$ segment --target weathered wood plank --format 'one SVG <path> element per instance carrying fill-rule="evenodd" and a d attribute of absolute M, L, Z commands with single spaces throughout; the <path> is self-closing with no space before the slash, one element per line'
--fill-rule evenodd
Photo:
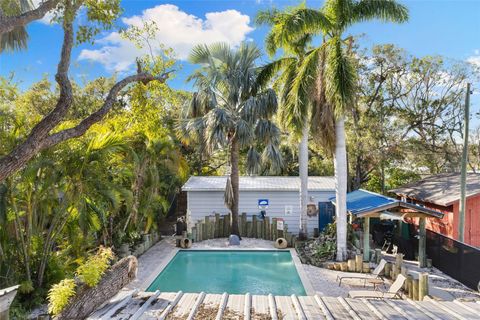
<path fill-rule="evenodd" d="M 323 311 L 312 296 L 299 296 L 298 298 L 307 319 L 325 319 L 327 318 L 323 315 Z"/>
<path fill-rule="evenodd" d="M 153 294 L 152 292 L 139 292 L 138 295 L 127 304 L 126 304 L 124 308 L 120 308 L 115 314 L 111 316 L 111 319 L 119 320 L 130 319 L 131 316 L 140 308 L 142 304 L 150 298 Z"/>
<path fill-rule="evenodd" d="M 292 302 L 296 311 L 298 319 L 302 320 L 306 320 L 307 319 L 303 309 L 297 296 L 293 294 L 291 296 Z"/>
<path fill-rule="evenodd" d="M 444 308 L 445 310 L 449 309 L 452 313 L 452 315 L 459 316 L 465 319 L 478 319 L 480 318 L 480 314 L 471 312 L 471 311 L 466 308 L 461 307 L 457 304 L 452 301 L 442 301 L 442 303 L 437 302 L 435 301 L 431 301 L 433 302 L 440 307 Z"/>
<path fill-rule="evenodd" d="M 297 318 L 297 313 L 291 299 L 291 297 L 287 296 L 275 296 L 275 301 L 277 309 L 278 318 L 280 319 L 287 320 L 296 320 Z"/>
<path fill-rule="evenodd" d="M 406 320 L 407 318 L 398 313 L 398 312 L 384 301 L 372 299 L 367 301 L 383 315 L 388 319 L 397 320 Z"/>
<path fill-rule="evenodd" d="M 229 295 L 228 301 L 225 310 L 224 315 L 230 315 L 231 317 L 232 318 L 239 317 L 239 319 L 243 318 L 245 303 L 245 297 L 244 295 L 232 294 L 233 295 Z"/>
<path fill-rule="evenodd" d="M 252 319 L 265 319 L 269 314 L 269 307 L 268 298 L 267 296 L 259 295 L 252 295 Z"/>
<path fill-rule="evenodd" d="M 378 316 L 373 313 L 372 312 L 368 306 L 360 300 L 347 298 L 346 297 L 345 301 L 356 313 L 359 318 L 365 320 L 371 320 L 380 319 Z"/>
<path fill-rule="evenodd" d="M 175 296 L 175 297 L 173 300 L 165 309 L 157 319 L 160 320 L 165 320 L 166 318 L 175 307 L 183 296 L 183 292 L 181 291 L 179 291 Z"/>
<path fill-rule="evenodd" d="M 157 299 L 157 298 L 160 294 L 160 292 L 158 289 L 154 294 L 149 297 L 147 301 L 144 302 L 141 306 L 130 318 L 130 320 L 138 320 L 151 305 L 153 301 Z"/>
<path fill-rule="evenodd" d="M 174 301 L 177 294 L 169 292 L 170 293 L 161 293 L 159 297 L 154 301 L 148 310 L 146 310 L 140 318 L 142 320 L 151 320 L 158 319 L 167 307 Z"/>
<path fill-rule="evenodd" d="M 201 292 L 197 297 L 195 303 L 191 309 L 188 315 L 187 320 L 194 320 L 194 318 L 201 304 L 202 304 L 206 294 L 203 292 Z"/>
<path fill-rule="evenodd" d="M 323 297 L 321 298 L 332 315 L 335 319 L 351 319 L 351 317 L 347 309 L 346 310 L 339 301 L 334 297 Z"/>
<path fill-rule="evenodd" d="M 397 301 L 385 300 L 385 302 L 398 312 L 407 318 L 411 319 L 420 320 L 428 320 L 432 318 L 430 317 L 410 303 L 406 301 L 399 300 Z"/>
<path fill-rule="evenodd" d="M 178 317 L 179 318 L 183 318 L 189 315 L 190 311 L 193 307 L 199 295 L 198 293 L 185 293 L 181 298 L 175 308 L 172 310 L 171 315 L 174 318 Z"/>

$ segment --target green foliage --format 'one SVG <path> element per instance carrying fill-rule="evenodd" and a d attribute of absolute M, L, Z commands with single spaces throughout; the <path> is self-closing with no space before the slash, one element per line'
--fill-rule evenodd
<path fill-rule="evenodd" d="M 93 126 L 84 136 L 61 144 L 40 154 L 27 164 L 24 169 L 0 184 L 0 249 L 3 254 L 0 260 L 0 288 L 24 282 L 18 298 L 24 307 L 30 308 L 45 301 L 46 289 L 63 279 L 74 276 L 78 266 L 87 260 L 87 253 L 102 245 L 118 247 L 131 232 L 139 235 L 156 229 L 170 208 L 177 192 L 189 173 L 189 165 L 185 159 L 181 145 L 174 135 L 174 121 L 182 104 L 190 95 L 183 92 L 176 92 L 166 85 L 152 83 L 147 86 L 140 84 L 129 88 L 104 121 Z M 53 108 L 56 94 L 55 87 L 46 78 L 32 85 L 30 89 L 20 90 L 13 79 L 0 78 L 0 156 L 7 154 L 19 141 L 24 139 L 33 126 Z M 100 78 L 83 84 L 73 83 L 74 104 L 60 127 L 70 127 L 99 107 L 115 79 L 111 78 Z M 86 281 L 92 284 L 101 272 L 84 267 Z"/>
<path fill-rule="evenodd" d="M 225 43 L 217 43 L 210 45 L 199 45 L 193 48 L 189 58 L 191 62 L 202 66 L 189 77 L 198 91 L 193 96 L 189 104 L 184 107 L 183 116 L 178 125 L 177 134 L 186 145 L 197 145 L 199 152 L 211 155 L 219 150 L 228 150 L 233 154 L 238 151 L 232 151 L 233 141 L 237 142 L 241 150 L 248 150 L 246 170 L 250 174 L 257 174 L 267 172 L 274 174 L 282 171 L 283 164 L 279 148 L 280 136 L 280 131 L 272 119 L 277 111 L 277 100 L 276 93 L 270 88 L 264 89 L 257 85 L 258 70 L 255 62 L 262 56 L 260 50 L 254 45 L 250 43 L 242 43 L 238 49 L 234 49 Z"/>
<path fill-rule="evenodd" d="M 71 298 L 75 295 L 75 291 L 76 285 L 74 279 L 63 279 L 60 283 L 53 285 L 48 294 L 49 305 L 48 306 L 48 312 L 54 316 L 60 313 L 67 305 Z"/>
<path fill-rule="evenodd" d="M 317 246 L 316 249 L 315 253 L 317 257 L 324 259 L 332 259 L 336 251 L 336 242 L 331 240 L 326 240 L 326 241 Z"/>
<path fill-rule="evenodd" d="M 77 269 L 77 276 L 79 280 L 91 287 L 93 287 L 97 285 L 105 272 L 110 266 L 110 262 L 114 256 L 112 250 L 109 248 L 100 247 L 97 253 L 91 256 L 81 265 Z"/>

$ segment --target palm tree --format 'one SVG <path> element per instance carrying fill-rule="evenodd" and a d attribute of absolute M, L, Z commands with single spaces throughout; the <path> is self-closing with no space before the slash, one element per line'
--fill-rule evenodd
<path fill-rule="evenodd" d="M 300 187 L 300 213 L 299 234 L 300 238 L 308 237 L 307 222 L 308 182 L 308 143 L 310 116 L 310 110 L 313 103 L 312 96 L 299 94 L 298 90 L 304 88 L 293 87 L 292 85 L 305 56 L 307 55 L 312 35 L 308 33 L 297 39 L 289 39 L 284 37 L 283 31 L 286 25 L 295 15 L 295 10 L 299 8 L 305 8 L 304 3 L 298 7 L 289 9 L 284 12 L 279 11 L 275 9 L 266 11 L 258 12 L 256 19 L 256 23 L 260 25 L 268 25 L 272 27 L 266 38 L 266 45 L 267 53 L 272 57 L 281 49 L 284 53 L 282 57 L 264 66 L 259 76 L 260 85 L 264 86 L 268 85 L 274 79 L 274 88 L 280 92 L 280 102 L 281 110 L 280 114 L 281 122 L 297 135 L 300 135 L 300 142 L 298 148 Z"/>
<path fill-rule="evenodd" d="M 319 118 L 327 122 L 320 122 L 312 123 L 319 133 L 329 139 L 323 142 L 334 151 L 334 159 L 336 183 L 337 256 L 337 260 L 341 261 L 345 260 L 347 253 L 347 221 L 346 208 L 347 174 L 346 144 L 344 123 L 345 115 L 353 106 L 355 102 L 357 72 L 352 59 L 352 52 L 353 38 L 344 36 L 346 29 L 356 23 L 373 19 L 401 23 L 408 19 L 408 9 L 394 0 L 326 0 L 322 8 L 318 10 L 306 8 L 298 8 L 284 24 L 281 32 L 284 39 L 300 39 L 306 34 L 319 34 L 323 36 L 323 40 L 320 46 L 310 51 L 304 58 L 297 75 L 292 84 L 294 88 L 310 88 L 310 90 L 299 90 L 299 94 L 313 94 L 316 106 L 314 110 Z M 331 128 L 334 120 L 335 140 L 328 140 L 332 137 L 331 129 L 323 130 L 322 127 Z"/>
<path fill-rule="evenodd" d="M 197 64 L 201 64 L 201 68 L 194 72 L 190 77 L 198 91 L 193 96 L 191 102 L 186 109 L 184 119 L 180 123 L 178 132 L 182 140 L 186 143 L 198 143 L 206 153 L 225 148 L 228 150 L 231 169 L 230 180 L 233 197 L 229 208 L 232 214 L 232 234 L 239 235 L 238 220 L 239 188 L 239 158 L 241 149 L 248 149 L 247 156 L 247 171 L 250 175 L 268 171 L 273 174 L 280 171 L 283 163 L 279 148 L 279 141 L 280 131 L 271 120 L 277 110 L 277 100 L 274 90 L 270 89 L 262 90 L 257 85 L 258 69 L 254 63 L 262 55 L 256 45 L 244 43 L 236 50 L 223 43 L 218 43 L 209 46 L 205 45 L 195 46 L 190 56 L 190 62 Z M 261 154 L 256 150 L 263 149 Z"/>

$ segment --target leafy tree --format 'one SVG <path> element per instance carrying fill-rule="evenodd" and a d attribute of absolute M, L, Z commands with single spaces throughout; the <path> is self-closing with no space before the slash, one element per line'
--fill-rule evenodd
<path fill-rule="evenodd" d="M 349 0 L 327 0 L 320 10 L 305 8 L 297 9 L 284 28 L 283 35 L 285 39 L 299 39 L 306 34 L 322 34 L 324 40 L 320 46 L 311 51 L 305 58 L 293 85 L 306 88 L 317 88 L 314 90 L 304 91 L 303 95 L 317 93 L 319 103 L 327 115 L 321 125 L 326 128 L 331 128 L 332 117 L 328 115 L 333 113 L 335 122 L 335 141 L 326 142 L 331 146 L 335 146 L 335 176 L 337 181 L 336 196 L 337 248 L 337 260 L 344 260 L 346 256 L 347 225 L 346 216 L 347 170 L 345 132 L 345 114 L 355 106 L 355 98 L 357 91 L 357 73 L 352 55 L 353 37 L 344 38 L 347 28 L 359 22 L 378 18 L 385 21 L 402 22 L 406 21 L 408 17 L 407 9 L 393 0 L 380 0 L 376 1 L 364 0 L 357 1 Z"/>
<path fill-rule="evenodd" d="M 165 82 L 171 73 L 165 70 L 164 56 L 160 55 L 153 60 L 138 59 L 137 64 L 137 74 L 129 76 L 117 82 L 112 86 L 100 107 L 86 116 L 73 126 L 59 130 L 66 116 L 73 106 L 73 93 L 72 84 L 68 76 L 72 49 L 75 42 L 81 43 L 92 40 L 95 35 L 102 30 L 111 28 L 121 11 L 118 0 L 99 1 L 91 0 L 64 0 L 59 2 L 51 1 L 44 2 L 57 5 L 55 20 L 62 26 L 64 35 L 60 59 L 55 78 L 59 88 L 59 95 L 52 109 L 34 126 L 24 140 L 18 141 L 13 149 L 7 154 L 0 157 L 0 183 L 12 174 L 22 168 L 36 155 L 40 152 L 67 140 L 81 136 L 93 125 L 103 119 L 111 110 L 114 105 L 121 90 L 133 83 L 139 82 L 146 86 L 152 81 Z M 23 26 L 27 23 L 43 16 L 34 10 L 28 10 L 24 13 L 19 15 L 15 13 L 11 16 L 0 15 L 0 36 L 13 30 L 12 28 Z M 82 5 L 86 8 L 88 21 L 85 25 L 78 25 L 75 39 L 74 19 Z M 150 66 L 144 63 L 151 62 Z M 40 5 L 39 9 L 44 7 Z"/>
<path fill-rule="evenodd" d="M 389 173 L 391 169 L 398 168 L 424 174 L 454 171 L 458 171 L 461 149 L 457 142 L 462 134 L 461 126 L 463 114 L 464 84 L 467 80 L 474 81 L 474 74 L 467 65 L 446 60 L 440 57 L 415 57 L 392 45 L 375 46 L 370 52 L 361 55 L 358 62 L 360 73 L 360 93 L 348 127 L 350 168 L 352 168 L 352 189 L 358 188 L 370 179 L 377 179 L 381 185 L 380 192 L 385 193 L 389 187 Z"/>
<path fill-rule="evenodd" d="M 219 43 L 208 46 L 204 45 L 197 46 L 191 51 L 190 62 L 203 65 L 195 72 L 190 77 L 198 91 L 194 94 L 190 104 L 186 108 L 184 119 L 180 123 L 178 132 L 185 143 L 199 143 L 207 153 L 212 153 L 214 150 L 228 148 L 231 171 L 230 175 L 232 192 L 232 200 L 230 206 L 232 214 L 232 233 L 238 235 L 239 169 L 239 160 L 240 150 L 248 148 L 247 159 L 247 173 L 257 173 L 267 170 L 272 173 L 279 172 L 282 166 L 282 160 L 279 148 L 280 131 L 271 120 L 277 110 L 277 101 L 275 92 L 271 89 L 261 90 L 256 84 L 258 72 L 255 62 L 261 55 L 260 51 L 252 44 L 243 43 L 237 50 L 231 49 L 227 44 Z M 262 155 L 258 153 L 257 148 L 263 148 Z"/>

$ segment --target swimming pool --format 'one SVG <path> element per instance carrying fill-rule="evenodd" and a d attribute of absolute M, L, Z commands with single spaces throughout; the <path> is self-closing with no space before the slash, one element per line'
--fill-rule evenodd
<path fill-rule="evenodd" d="M 300 295 L 306 295 L 305 290 L 289 251 L 211 250 L 180 250 L 146 290 L 151 292 L 158 290 L 165 292 L 175 292 L 180 291 L 196 293 L 196 292 L 242 294 L 248 293 L 258 294 L 289 295 L 293 294 Z"/>

